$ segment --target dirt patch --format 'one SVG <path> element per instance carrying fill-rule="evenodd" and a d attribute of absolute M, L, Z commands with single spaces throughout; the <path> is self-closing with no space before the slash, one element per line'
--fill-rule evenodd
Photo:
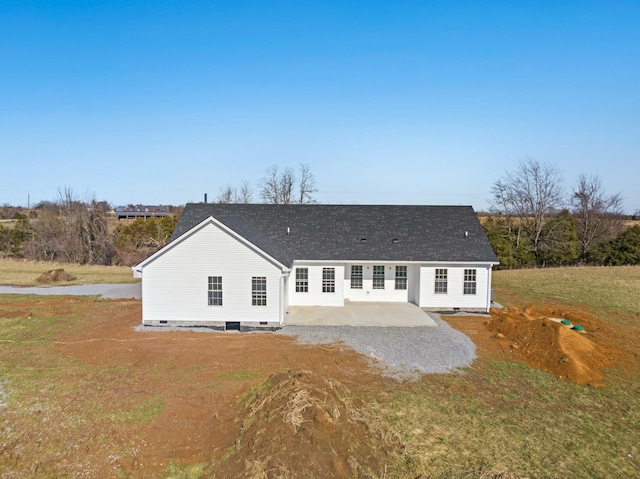
<path fill-rule="evenodd" d="M 20 317 L 29 318 L 31 313 L 27 312 L 11 310 L 6 310 L 0 309 L 0 318 L 18 318 Z"/>
<path fill-rule="evenodd" d="M 24 355 L 18 364 L 39 373 L 40 379 L 33 379 L 32 393 L 25 392 L 19 407 L 10 381 L 5 387 L 9 398 L 3 412 L 9 422 L 0 425 L 0 437 L 6 436 L 5 448 L 0 456 L 0 469 L 15 472 L 17 477 L 33 477 L 35 471 L 47 470 L 51 477 L 157 477 L 171 462 L 212 467 L 243 437 L 243 419 L 246 414 L 241 398 L 252 388 L 263 383 L 274 372 L 305 369 L 309 375 L 295 380 L 307 393 L 313 407 L 301 411 L 303 422 L 295 433 L 285 423 L 263 443 L 254 438 L 253 457 L 263 461 L 284 437 L 290 446 L 287 460 L 298 461 L 292 444 L 306 436 L 310 452 L 314 442 L 328 448 L 317 452 L 318 459 L 325 454 L 335 463 L 335 471 L 361 471 L 382 464 L 384 455 L 370 460 L 364 456 L 367 438 L 374 437 L 363 423 L 349 422 L 346 399 L 339 403 L 337 393 L 380 401 L 395 389 L 397 382 L 381 377 L 366 358 L 347 348 L 331 345 L 307 346 L 296 343 L 294 339 L 270 333 L 251 333 L 138 332 L 134 330 L 141 320 L 140 301 L 97 301 L 93 299 L 57 297 L 12 303 L 10 313 L 26 317 L 11 320 L 26 342 L 6 343 L 0 353 L 0 362 L 16 357 L 12 350 Z M 341 407 L 337 433 L 331 424 L 321 424 L 320 388 L 326 390 L 328 412 Z M 38 330 L 56 331 L 53 344 L 41 343 L 36 334 Z M 274 417 L 276 404 L 265 404 L 264 409 L 254 416 L 258 425 L 268 410 Z M 340 432 L 345 432 L 344 440 L 353 440 L 352 451 L 348 455 Z M 326 472 L 314 477 L 347 477 L 338 472 Z M 225 473 L 220 465 L 218 477 L 244 477 Z M 335 442 L 339 455 L 326 454 Z M 342 385 L 332 393 L 329 382 Z M 354 410 L 365 410 L 354 400 Z M 24 410 L 37 411 L 25 416 Z M 311 414 L 319 417 L 313 424 Z"/>
<path fill-rule="evenodd" d="M 475 317 L 451 317 L 446 320 L 453 326 L 469 335 L 486 357 L 495 359 L 506 358 L 515 358 L 535 367 L 578 384 L 601 385 L 606 370 L 625 356 L 626 352 L 620 348 L 620 343 L 611 327 L 595 318 L 585 310 L 578 308 L 543 306 L 535 307 L 530 305 L 525 307 L 512 307 L 492 310 L 489 319 Z M 582 326 L 585 330 L 580 332 L 571 328 L 576 325 Z M 562 319 L 571 324 L 561 324 Z"/>
<path fill-rule="evenodd" d="M 345 479 L 377 477 L 384 477 L 389 470 L 392 452 L 400 450 L 400 437 L 387 426 L 384 416 L 374 403 L 366 403 L 356 398 L 348 388 L 336 380 L 317 376 L 307 370 L 291 373 L 277 373 L 271 376 L 261 385 L 250 393 L 250 401 L 244 411 L 242 433 L 236 444 L 234 454 L 214 468 L 214 476 L 219 473 L 223 477 L 284 477 L 288 478 L 307 477 L 328 477 Z"/>
<path fill-rule="evenodd" d="M 75 281 L 78 278 L 66 272 L 61 268 L 46 271 L 39 276 L 36 281 L 41 284 L 45 284 L 54 283 Z"/>

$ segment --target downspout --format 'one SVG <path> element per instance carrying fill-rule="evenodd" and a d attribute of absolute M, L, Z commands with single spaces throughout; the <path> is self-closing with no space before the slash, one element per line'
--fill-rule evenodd
<path fill-rule="evenodd" d="M 285 296 L 284 287 L 284 281 L 285 277 L 284 272 L 283 272 L 280 277 L 280 285 L 279 292 L 280 296 L 279 309 L 279 325 L 283 327 L 284 321 L 284 294 Z"/>
<path fill-rule="evenodd" d="M 286 292 L 285 291 L 284 284 L 284 280 L 287 275 L 286 276 L 284 270 L 280 276 L 280 316 L 279 320 L 281 326 L 285 325 L 284 324 L 284 316 L 286 312 L 285 307 L 284 300 Z"/>
<path fill-rule="evenodd" d="M 492 265 L 489 265 L 488 269 L 488 273 L 487 277 L 488 277 L 487 291 L 486 312 L 486 313 L 490 313 L 492 290 L 491 292 L 492 276 Z"/>

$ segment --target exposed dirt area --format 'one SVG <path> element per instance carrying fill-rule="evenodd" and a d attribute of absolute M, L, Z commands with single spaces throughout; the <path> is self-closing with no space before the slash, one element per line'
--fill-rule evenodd
<path fill-rule="evenodd" d="M 55 384 L 55 377 L 28 400 L 41 419 L 35 423 L 21 417 L 22 412 L 8 409 L 0 412 L 5 415 L 5 424 L 22 421 L 11 426 L 11 439 L 0 447 L 0 471 L 4 464 L 25 472 L 10 477 L 31 477 L 38 471 L 52 471 L 48 477 L 154 477 L 174 460 L 185 464 L 216 463 L 235 445 L 244 454 L 217 465 L 214 477 L 253 477 L 251 471 L 261 464 L 279 464 L 277 450 L 294 452 L 299 461 L 288 464 L 289 477 L 305 477 L 305 471 L 317 470 L 310 477 L 368 477 L 365 471 L 380 471 L 385 467 L 386 454 L 367 455 L 367 449 L 376 433 L 358 417 L 366 418 L 371 410 L 356 399 L 364 396 L 371 402 L 391 392 L 397 383 L 382 377 L 361 355 L 340 346 L 304 346 L 287 337 L 269 333 L 135 332 L 142 314 L 139 301 L 99 301 L 64 297 L 13 305 L 4 314 L 32 321 L 59 314 L 80 315 L 82 328 L 73 333 L 58 332 L 54 346 L 30 347 L 34 358 L 56 353 L 78 365 L 65 375 L 65 384 Z M 241 399 L 251 388 L 262 383 L 275 372 L 281 372 L 268 381 L 270 389 L 280 387 L 285 394 L 264 402 L 259 410 L 252 406 L 254 428 L 242 431 L 248 416 Z M 294 395 L 303 400 L 299 426 L 276 420 Z M 137 416 L 158 408 L 149 420 Z M 291 384 L 277 386 L 287 377 L 293 378 Z M 305 374 L 292 376 L 288 371 L 305 370 Z M 321 467 L 330 467 L 324 475 L 319 473 Z M 267 426 L 275 430 L 262 434 Z M 8 431 L 0 425 L 0 435 Z"/>
<path fill-rule="evenodd" d="M 595 318 L 586 310 L 578 308 L 530 305 L 519 308 L 515 307 L 491 310 L 490 318 L 455 316 L 444 317 L 448 323 L 470 336 L 481 352 L 481 356 L 493 359 L 514 358 L 577 384 L 602 385 L 605 371 L 613 365 L 620 365 L 637 360 L 639 347 L 630 344 L 609 325 Z M 583 331 L 576 330 L 573 326 L 583 326 Z M 563 325 L 562 320 L 569 323 Z"/>
<path fill-rule="evenodd" d="M 391 453 L 401 448 L 400 438 L 389 428 L 380 410 L 371 404 L 358 399 L 348 388 L 336 380 L 319 377 L 308 371 L 300 371 L 293 373 L 277 373 L 269 377 L 246 408 L 243 415 L 243 429 L 234 455 L 214 469 L 214 474 L 221 469 L 220 477 L 236 478 L 241 477 L 328 477 L 346 479 L 374 477 L 384 477 L 389 468 Z"/>
<path fill-rule="evenodd" d="M 75 281 L 78 278 L 66 272 L 61 267 L 56 269 L 48 270 L 40 275 L 36 280 L 39 284 L 44 284 Z"/>
<path fill-rule="evenodd" d="M 0 446 L 0 477 L 155 478 L 172 462 L 207 465 L 206 477 L 225 478 L 252 477 L 319 477 L 336 478 L 393 477 L 393 453 L 403 448 L 376 403 L 382 403 L 399 387 L 396 381 L 382 377 L 378 369 L 370 367 L 366 358 L 342 346 L 303 346 L 288 337 L 269 333 L 136 332 L 142 314 L 140 301 L 98 301 L 89 298 L 55 297 L 3 304 L 0 315 L 24 331 L 20 346 L 13 341 L 0 342 L 0 359 L 8 361 L 17 355 L 24 355 L 26 387 L 21 398 L 14 397 L 12 382 L 1 379 Z M 579 384 L 601 385 L 603 374 L 611 365 L 630 363 L 637 370 L 640 346 L 580 308 L 530 307 L 493 310 L 490 317 L 443 316 L 448 323 L 470 336 L 477 346 L 480 359 L 516 359 Z M 556 321 L 564 318 L 585 328 L 580 333 Z M 73 318 L 60 327 L 59 318 Z M 20 399 L 20 407 L 12 407 Z"/>

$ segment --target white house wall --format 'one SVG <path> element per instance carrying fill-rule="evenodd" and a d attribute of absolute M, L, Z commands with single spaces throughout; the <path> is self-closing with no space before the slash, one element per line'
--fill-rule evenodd
<path fill-rule="evenodd" d="M 438 265 L 429 264 L 420 266 L 419 283 L 419 307 L 437 310 L 442 309 L 450 310 L 457 307 L 463 310 L 475 310 L 488 311 L 490 303 L 490 281 L 491 265 L 442 264 Z M 463 294 L 464 280 L 464 269 L 476 269 L 476 294 Z M 447 293 L 435 294 L 435 271 L 441 268 L 447 269 Z"/>
<path fill-rule="evenodd" d="M 391 264 L 379 262 L 365 263 L 359 262 L 348 264 L 345 268 L 344 285 L 345 297 L 351 301 L 396 302 L 403 302 L 414 301 L 410 297 L 409 290 L 414 282 L 416 269 L 414 265 L 400 264 Z M 363 282 L 362 289 L 351 289 L 351 265 L 363 265 Z M 403 290 L 395 290 L 395 278 L 396 266 L 407 266 L 407 289 Z M 383 289 L 373 289 L 373 265 L 380 265 L 385 267 L 385 280 Z"/>
<path fill-rule="evenodd" d="M 214 223 L 210 222 L 144 266 L 142 287 L 143 309 L 143 322 L 148 323 L 167 321 L 171 323 L 244 322 L 278 322 L 281 314 L 281 269 Z M 252 279 L 255 275 L 267 277 L 267 306 L 252 306 Z M 208 306 L 208 276 L 222 276 L 223 306 Z"/>
<path fill-rule="evenodd" d="M 288 282 L 288 304 L 294 306 L 344 306 L 344 281 L 345 269 L 344 264 L 338 263 L 315 263 L 295 262 L 291 269 L 290 276 Z M 335 292 L 330 293 L 326 293 L 322 291 L 323 268 L 335 268 Z M 308 268 L 308 292 L 296 292 L 296 268 Z"/>

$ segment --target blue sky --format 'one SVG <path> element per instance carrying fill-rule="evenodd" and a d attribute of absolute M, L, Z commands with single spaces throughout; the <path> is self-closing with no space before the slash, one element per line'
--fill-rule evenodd
<path fill-rule="evenodd" d="M 123 2 L 17 1 L 0 1 L 0 204 L 26 205 L 29 194 L 32 202 L 56 199 L 58 190 L 65 187 L 114 203 L 177 204 L 215 197 L 224 185 L 257 184 L 268 166 L 309 164 L 318 184 L 317 200 L 323 203 L 467 204 L 486 210 L 492 184 L 528 156 L 556 166 L 563 174 L 568 192 L 580 173 L 599 175 L 608 193 L 622 193 L 628 214 L 640 208 L 640 2 L 538 1 L 471 2 L 417 2 L 193 1 Z"/>

